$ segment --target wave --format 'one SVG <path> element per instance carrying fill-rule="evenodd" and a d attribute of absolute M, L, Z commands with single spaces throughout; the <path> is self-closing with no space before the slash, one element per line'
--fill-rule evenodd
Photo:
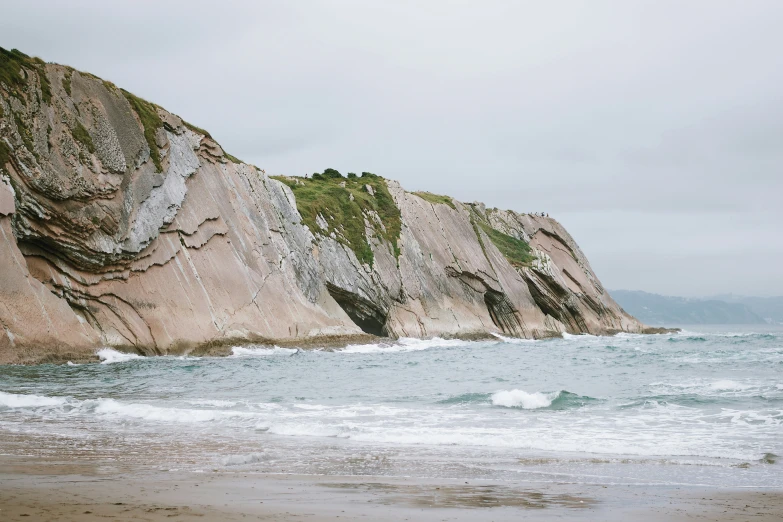
<path fill-rule="evenodd" d="M 492 393 L 467 393 L 454 396 L 438 401 L 437 404 L 451 405 L 460 404 L 488 404 L 509 408 L 532 409 L 541 409 L 546 408 L 557 410 L 583 406 L 598 399 L 586 396 L 582 396 L 563 390 L 552 392 L 536 392 L 530 393 L 517 389 L 503 390 Z"/>
<path fill-rule="evenodd" d="M 67 399 L 63 397 L 54 397 L 34 395 L 8 393 L 4 392 L 0 392 L 0 406 L 11 409 L 20 408 L 29 408 L 44 407 L 59 406 L 65 404 Z"/>
<path fill-rule="evenodd" d="M 380 353 L 403 352 L 426 350 L 433 348 L 447 348 L 454 347 L 467 346 L 472 342 L 458 339 L 444 339 L 439 337 L 435 337 L 430 339 L 404 338 L 398 338 L 395 342 L 354 345 L 349 345 L 342 349 L 336 351 L 339 353 Z"/>
<path fill-rule="evenodd" d="M 691 338 L 711 337 L 724 338 L 741 338 L 765 340 L 774 340 L 780 337 L 780 333 L 768 332 L 698 332 L 686 330 L 682 330 L 674 335 L 678 337 Z"/>
<path fill-rule="evenodd" d="M 700 335 L 690 336 L 684 336 L 670 337 L 667 341 L 671 343 L 694 342 L 707 342 L 707 337 Z"/>
<path fill-rule="evenodd" d="M 494 393 L 491 397 L 492 404 L 496 406 L 501 406 L 511 408 L 534 409 L 549 407 L 558 393 L 554 394 L 546 394 L 539 392 L 530 393 L 517 389 L 505 390 Z"/>
<path fill-rule="evenodd" d="M 504 336 L 497 333 L 490 334 L 502 342 L 509 344 L 513 344 L 534 343 L 539 340 L 533 339 L 520 338 L 508 337 Z"/>
<path fill-rule="evenodd" d="M 537 392 L 530 393 L 517 389 L 511 390 L 501 390 L 491 395 L 491 401 L 492 405 L 510 408 L 531 409 L 540 409 L 547 408 L 555 410 L 559 410 L 584 406 L 588 403 L 597 401 L 599 400 L 592 397 L 578 395 L 565 390 L 547 393 Z"/>
<path fill-rule="evenodd" d="M 782 385 L 756 381 L 750 382 L 746 381 L 742 382 L 728 379 L 712 380 L 700 379 L 681 383 L 654 382 L 647 386 L 654 394 L 665 397 L 690 396 L 698 396 L 707 399 L 711 398 L 720 401 L 735 398 L 758 398 L 772 400 L 783 398 L 779 392 L 783 389 Z"/>
<path fill-rule="evenodd" d="M 623 339 L 646 339 L 649 334 L 640 334 L 625 332 L 619 332 L 612 337 Z M 651 334 L 654 335 L 662 335 L 660 334 Z"/>
<path fill-rule="evenodd" d="M 491 401 L 492 393 L 466 393 L 438 401 L 438 404 L 456 404 L 479 403 L 485 403 Z"/>
<path fill-rule="evenodd" d="M 243 411 L 229 411 L 209 409 L 194 409 L 156 406 L 142 403 L 126 403 L 117 401 L 113 399 L 101 399 L 84 401 L 82 407 L 88 410 L 92 409 L 95 414 L 125 418 L 130 418 L 148 421 L 154 421 L 184 423 L 198 423 L 211 422 L 229 418 L 252 418 L 257 417 L 259 413 Z"/>
<path fill-rule="evenodd" d="M 198 400 L 193 400 L 187 401 L 189 404 L 199 406 L 209 406 L 223 408 L 230 408 L 237 405 L 236 401 L 222 400 L 196 399 Z"/>
<path fill-rule="evenodd" d="M 712 383 L 708 386 L 712 389 L 718 391 L 738 391 L 747 390 L 753 387 L 749 385 L 744 385 L 732 380 L 721 380 Z"/>
<path fill-rule="evenodd" d="M 101 364 L 108 364 L 124 362 L 140 359 L 144 359 L 144 357 L 136 354 L 122 352 L 109 348 L 104 348 L 95 353 L 101 360 Z"/>
<path fill-rule="evenodd" d="M 594 339 L 598 337 L 594 335 L 588 334 L 570 334 L 563 331 L 561 335 L 564 340 L 575 340 L 590 339 Z"/>
<path fill-rule="evenodd" d="M 271 457 L 262 452 L 260 453 L 253 453 L 241 455 L 230 455 L 223 458 L 221 460 L 222 465 L 229 467 L 230 466 L 238 466 L 262 462 L 267 460 Z"/>
<path fill-rule="evenodd" d="M 694 381 L 682 383 L 677 383 L 655 382 L 648 385 L 649 387 L 656 388 L 687 389 L 700 389 L 718 391 L 740 391 L 755 388 L 756 386 L 748 384 L 743 384 L 736 381 L 725 379 L 710 382 L 700 381 Z"/>
<path fill-rule="evenodd" d="M 0 393 L 0 413 L 9 408 L 20 408 L 19 413 L 30 413 L 53 423 L 63 421 L 70 423 L 78 416 L 107 430 L 134 430 L 134 425 L 143 427 L 144 433 L 155 425 L 178 425 L 177 430 L 157 428 L 163 437 L 177 433 L 257 434 L 261 432 L 280 436 L 349 439 L 359 442 L 447 446 L 477 446 L 549 451 L 578 451 L 598 454 L 696 456 L 756 460 L 762 457 L 758 449 L 723 443 L 716 436 L 716 427 L 746 436 L 751 429 L 761 436 L 774 437 L 783 423 L 783 410 L 769 409 L 755 411 L 723 408 L 719 411 L 706 412 L 699 409 L 652 401 L 626 414 L 606 417 L 601 407 L 589 423 L 571 421 L 585 418 L 553 414 L 546 411 L 572 409 L 599 400 L 562 390 L 549 393 L 511 389 L 488 394 L 465 394 L 448 399 L 452 402 L 483 403 L 497 407 L 537 411 L 541 415 L 506 415 L 488 408 L 466 411 L 461 409 L 403 408 L 374 404 L 343 405 L 246 403 L 243 410 L 123 402 L 107 398 L 79 400 L 74 398 Z M 222 464 L 230 467 L 251 464 L 268 458 L 267 453 L 228 454 Z M 208 407 L 221 401 L 192 400 Z M 777 444 L 762 449 L 780 454 Z M 192 433 L 184 426 L 193 426 Z M 777 459 L 771 455 L 766 462 Z"/>

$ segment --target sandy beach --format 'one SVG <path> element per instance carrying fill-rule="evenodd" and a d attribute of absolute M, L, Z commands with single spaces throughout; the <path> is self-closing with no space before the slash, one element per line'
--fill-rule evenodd
<path fill-rule="evenodd" d="M 58 462 L 53 460 L 16 457 L 0 457 L 0 520 L 49 521 L 134 520 L 219 520 L 228 521 L 251 520 L 368 520 L 391 521 L 401 520 L 476 521 L 543 520 L 623 520 L 776 521 L 783 517 L 783 492 L 778 490 L 736 490 L 664 487 L 489 482 L 485 481 L 428 480 L 379 477 L 312 476 L 233 473 L 206 470 L 200 473 L 116 467 L 107 462 Z"/>

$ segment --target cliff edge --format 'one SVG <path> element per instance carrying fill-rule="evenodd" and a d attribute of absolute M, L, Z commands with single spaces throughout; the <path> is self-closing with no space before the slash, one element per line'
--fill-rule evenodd
<path fill-rule="evenodd" d="M 461 203 L 445 196 L 406 192 L 398 183 L 369 173 L 344 177 L 331 169 L 310 178 L 274 177 L 227 154 L 209 134 L 165 110 L 92 75 L 0 48 L 0 364 L 90 359 L 102 345 L 147 354 L 191 353 L 244 343 L 344 342 L 373 335 L 392 337 L 469 337 L 493 335 L 534 338 L 570 333 L 641 332 L 645 326 L 624 312 L 603 288 L 577 244 L 555 219 Z"/>

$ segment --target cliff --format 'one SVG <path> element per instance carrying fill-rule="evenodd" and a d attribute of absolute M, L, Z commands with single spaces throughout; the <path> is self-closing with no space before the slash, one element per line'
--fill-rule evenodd
<path fill-rule="evenodd" d="M 406 192 L 398 183 L 370 174 L 345 178 L 331 170 L 309 179 L 274 177 L 225 153 L 206 131 L 93 75 L 0 48 L 0 363 L 88 359 L 102 345 L 149 354 L 202 352 L 241 343 L 296 344 L 360 339 L 368 335 L 485 337 L 492 334 L 530 338 L 584 332 L 595 334 L 642 330 L 644 326 L 623 311 L 604 290 L 577 244 L 556 220 L 462 203 L 447 197 Z"/>

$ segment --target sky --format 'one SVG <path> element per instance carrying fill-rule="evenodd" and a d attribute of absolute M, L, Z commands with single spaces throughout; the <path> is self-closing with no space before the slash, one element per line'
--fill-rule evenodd
<path fill-rule="evenodd" d="M 208 130 L 228 152 L 273 174 L 302 175 L 334 167 L 343 173 L 368 171 L 399 180 L 407 190 L 425 190 L 522 212 L 547 212 L 569 229 L 605 286 L 690 297 L 724 293 L 783 296 L 783 3 L 778 0 L 602 1 L 319 0 L 231 2 L 137 0 L 133 2 L 27 0 L 4 6 L 0 26 L 0 45 L 96 74 Z"/>

